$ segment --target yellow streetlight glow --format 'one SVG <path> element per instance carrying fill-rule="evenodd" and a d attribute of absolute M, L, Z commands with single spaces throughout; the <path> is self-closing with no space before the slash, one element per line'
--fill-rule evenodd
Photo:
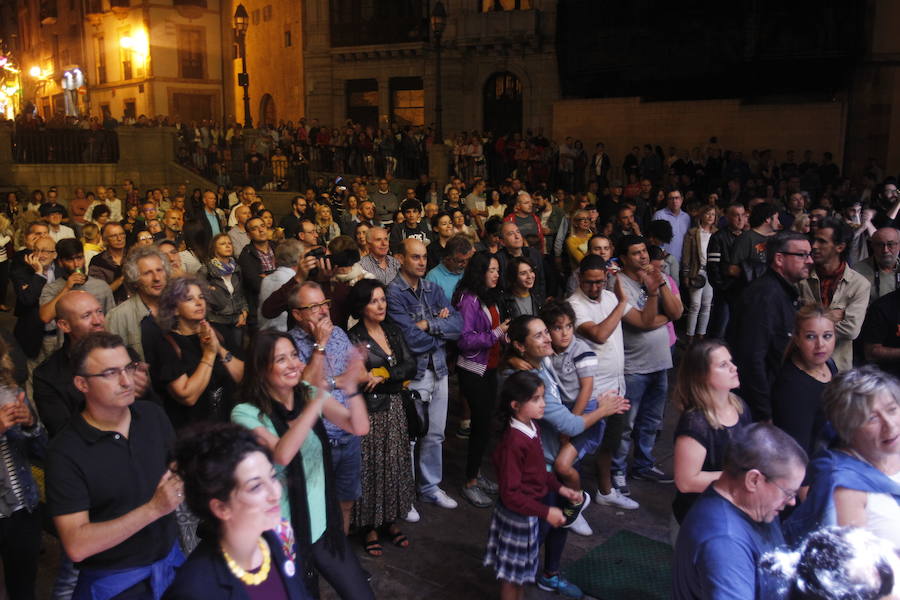
<path fill-rule="evenodd" d="M 30 76 L 34 77 L 35 78 L 40 78 L 41 76 L 41 71 L 40 67 L 36 66 L 34 66 L 30 68 L 29 72 Z"/>
<path fill-rule="evenodd" d="M 132 38 L 128 36 L 125 36 L 120 39 L 120 44 L 123 48 L 130 49 L 133 47 L 133 42 Z"/>

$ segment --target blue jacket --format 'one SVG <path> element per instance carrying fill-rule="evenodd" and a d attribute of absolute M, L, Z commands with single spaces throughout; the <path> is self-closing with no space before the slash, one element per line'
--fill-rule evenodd
<path fill-rule="evenodd" d="M 46 451 L 47 439 L 47 431 L 38 419 L 37 414 L 30 400 L 25 400 L 32 412 L 35 424 L 32 428 L 26 429 L 18 425 L 7 430 L 1 437 L 5 436 L 19 483 L 22 491 L 26 509 L 31 512 L 37 508 L 39 500 L 39 493 L 37 485 L 32 475 L 29 454 L 43 460 Z M 5 470 L 0 476 L 0 519 L 11 516 L 12 510 L 18 501 L 9 480 L 9 474 Z"/>
<path fill-rule="evenodd" d="M 179 568 L 174 581 L 164 595 L 164 600 L 198 600 L 202 599 L 233 600 L 250 600 L 245 587 L 231 572 L 225 563 L 217 542 L 205 541 L 198 546 L 183 565 Z M 272 531 L 266 531 L 264 537 L 270 548 L 273 567 L 278 570 L 284 583 L 288 600 L 308 600 L 312 598 L 304 587 L 302 575 L 294 562 L 286 569 L 287 561 L 277 537 Z"/>
<path fill-rule="evenodd" d="M 399 326 L 410 349 L 417 361 L 416 379 L 421 379 L 429 366 L 429 359 L 433 364 L 433 368 L 438 378 L 448 375 L 445 342 L 458 339 L 462 328 L 462 319 L 454 307 L 450 304 L 439 285 L 423 279 L 419 279 L 418 290 L 414 291 L 409 285 L 401 273 L 387 286 L 388 317 Z M 423 331 L 415 324 L 422 320 L 428 321 L 428 331 Z M 449 317 L 442 319 L 437 316 L 443 308 L 449 309 Z"/>
<path fill-rule="evenodd" d="M 801 541 L 806 535 L 820 528 L 837 524 L 833 495 L 835 488 L 840 487 L 871 493 L 890 493 L 900 504 L 900 486 L 883 473 L 869 464 L 839 450 L 823 450 L 811 461 L 807 469 L 807 482 L 810 486 L 806 500 L 795 509 L 784 525 L 785 538 L 793 545 Z"/>

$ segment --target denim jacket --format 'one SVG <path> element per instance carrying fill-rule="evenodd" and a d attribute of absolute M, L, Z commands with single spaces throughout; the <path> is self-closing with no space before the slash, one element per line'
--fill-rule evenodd
<path fill-rule="evenodd" d="M 30 401 L 26 400 L 36 424 L 28 430 L 17 425 L 6 431 L 4 435 L 8 443 L 12 458 L 23 494 L 23 500 L 28 511 L 32 512 L 37 507 L 39 499 L 38 487 L 32 475 L 30 462 L 28 454 L 42 458 L 46 450 L 47 440 L 47 434 L 45 429 L 38 419 L 36 411 Z M 18 503 L 10 483 L 9 475 L 5 468 L 0 468 L 0 518 L 5 518 L 11 516 L 12 510 Z"/>
<path fill-rule="evenodd" d="M 421 379 L 428 368 L 430 360 L 438 378 L 448 375 L 445 342 L 458 339 L 462 328 L 462 318 L 445 296 L 439 285 L 420 278 L 417 291 L 412 289 L 402 274 L 398 274 L 387 287 L 388 314 L 389 318 L 400 327 L 411 351 L 416 357 L 417 363 L 416 379 Z M 428 321 L 428 331 L 423 331 L 415 324 L 422 320 Z M 450 311 L 448 317 L 442 319 L 437 316 L 444 307 Z"/>

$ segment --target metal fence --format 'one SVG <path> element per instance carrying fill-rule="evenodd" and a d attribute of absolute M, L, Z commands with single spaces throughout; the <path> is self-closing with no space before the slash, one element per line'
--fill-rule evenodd
<path fill-rule="evenodd" d="M 119 144 L 116 132 L 105 130 L 60 129 L 56 130 L 30 131 L 16 131 L 12 137 L 12 148 L 13 160 L 18 163 L 30 164 L 53 163 L 117 163 L 119 158 Z"/>

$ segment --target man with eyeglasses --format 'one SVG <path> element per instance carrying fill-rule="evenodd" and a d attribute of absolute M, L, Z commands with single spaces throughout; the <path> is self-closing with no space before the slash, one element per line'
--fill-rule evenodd
<path fill-rule="evenodd" d="M 854 270 L 859 273 L 871 284 L 869 300 L 870 305 L 878 299 L 900 288 L 900 262 L 897 257 L 900 253 L 900 231 L 893 227 L 881 227 L 871 236 L 870 243 L 872 254 L 866 259 L 853 266 Z"/>
<path fill-rule="evenodd" d="M 55 243 L 49 236 L 49 226 L 41 221 L 35 221 L 28 226 L 24 240 L 25 248 L 17 252 L 10 261 L 10 279 L 16 299 L 14 314 L 16 318 L 13 334 L 29 361 L 29 371 L 37 364 L 30 364 L 38 356 L 44 337 L 35 334 L 44 328 L 39 316 L 39 300 L 42 289 L 53 277 L 53 262 L 56 256 Z M 38 241 L 43 239 L 47 241 L 38 247 Z"/>
<path fill-rule="evenodd" d="M 772 384 L 782 364 L 785 349 L 794 329 L 796 311 L 801 304 L 798 284 L 810 275 L 813 264 L 810 241 L 802 234 L 789 231 L 777 233 L 768 239 L 765 251 L 768 261 L 768 269 L 745 289 L 736 308 L 729 340 L 741 377 L 741 397 L 748 403 L 755 421 L 771 419 L 770 393 Z"/>
<path fill-rule="evenodd" d="M 174 511 L 183 501 L 183 483 L 170 469 L 168 453 L 175 438 L 173 428 L 161 407 L 152 402 L 136 401 L 135 377 L 138 369 L 119 336 L 94 330 L 73 346 L 70 356 L 74 385 L 84 396 L 84 406 L 53 439 L 48 450 L 46 482 L 48 507 L 66 554 L 80 571 L 74 597 L 109 597 L 147 598 L 160 596 L 185 558 L 178 547 Z"/>
<path fill-rule="evenodd" d="M 447 241 L 445 254 L 440 263 L 428 272 L 425 279 L 440 286 L 444 293 L 446 298 L 451 299 L 458 283 L 461 279 L 469 261 L 475 253 L 475 249 L 470 239 L 466 235 L 456 234 Z"/>
<path fill-rule="evenodd" d="M 89 276 L 103 280 L 111 287 L 116 305 L 128 299 L 128 290 L 123 284 L 122 266 L 125 257 L 126 235 L 123 227 L 115 222 L 108 222 L 103 227 L 101 234 L 104 242 L 105 250 L 91 259 L 88 270 Z"/>
<path fill-rule="evenodd" d="M 347 371 L 354 349 L 345 331 L 332 322 L 330 311 L 330 300 L 326 298 L 320 285 L 313 281 L 303 281 L 289 300 L 290 313 L 296 325 L 288 332 L 297 347 L 298 357 L 306 366 L 303 373 L 303 381 L 315 381 L 322 376 L 336 400 L 349 408 L 349 401 L 335 381 Z M 335 476 L 336 492 L 342 510 L 345 532 L 350 522 L 350 514 L 354 501 L 361 496 L 361 471 L 360 438 L 345 431 L 325 419 L 324 423 L 331 447 L 332 465 Z"/>
<path fill-rule="evenodd" d="M 84 401 L 84 394 L 76 388 L 73 381 L 74 371 L 70 360 L 72 347 L 93 332 L 105 331 L 106 319 L 99 302 L 90 294 L 81 290 L 66 292 L 56 304 L 56 325 L 66 338 L 62 346 L 35 369 L 33 376 L 34 400 L 42 421 L 46 427 L 52 440 L 73 415 L 77 413 Z M 154 400 L 145 364 L 141 364 L 134 374 L 135 393 L 137 397 L 147 400 Z M 140 357 L 129 349 L 129 354 L 135 363 L 140 362 Z"/>
<path fill-rule="evenodd" d="M 778 590 L 779 581 L 769 578 L 759 567 L 759 559 L 765 554 L 785 544 L 778 515 L 788 506 L 793 506 L 804 477 L 808 459 L 803 449 L 787 434 L 770 424 L 756 423 L 734 432 L 727 450 L 722 474 L 695 502 L 682 523 L 675 546 L 673 569 L 673 600 L 696 600 L 714 598 L 755 599 L 760 600 L 783 597 Z"/>

